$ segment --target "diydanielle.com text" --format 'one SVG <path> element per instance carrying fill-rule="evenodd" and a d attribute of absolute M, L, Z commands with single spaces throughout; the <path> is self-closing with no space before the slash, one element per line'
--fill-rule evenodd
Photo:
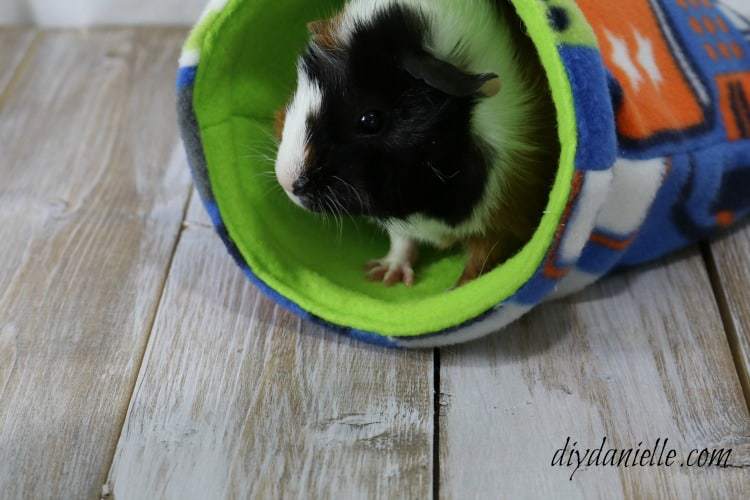
<path fill-rule="evenodd" d="M 600 446 L 596 448 L 582 448 L 579 443 L 568 436 L 563 447 L 555 451 L 551 463 L 552 467 L 568 468 L 572 470 L 569 479 L 572 481 L 579 470 L 594 467 L 621 467 L 625 468 L 648 467 L 695 467 L 700 468 L 715 467 L 724 468 L 731 467 L 730 459 L 733 449 L 693 449 L 682 455 L 678 450 L 669 447 L 669 438 L 659 438 L 653 443 L 646 444 L 639 442 L 636 447 L 628 448 L 619 448 L 608 446 L 606 436 L 602 440 Z"/>

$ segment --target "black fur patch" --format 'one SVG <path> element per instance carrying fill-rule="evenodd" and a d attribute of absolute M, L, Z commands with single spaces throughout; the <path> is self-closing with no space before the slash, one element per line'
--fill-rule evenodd
<path fill-rule="evenodd" d="M 400 6 L 394 6 L 378 15 L 373 21 L 357 27 L 350 46 L 333 50 L 312 46 L 303 57 L 304 70 L 323 88 L 323 101 L 319 115 L 308 117 L 309 143 L 308 163 L 305 167 L 306 184 L 300 198 L 310 209 L 326 212 L 341 208 L 352 215 L 367 215 L 382 219 L 402 218 L 419 213 L 456 226 L 468 218 L 484 193 L 488 167 L 485 151 L 471 133 L 471 118 L 477 97 L 452 97 L 409 75 L 402 66 L 403 58 L 424 50 L 424 41 L 428 35 L 424 21 L 417 13 Z M 369 111 L 378 111 L 384 119 L 383 129 L 377 135 L 358 129 L 361 116 Z"/>

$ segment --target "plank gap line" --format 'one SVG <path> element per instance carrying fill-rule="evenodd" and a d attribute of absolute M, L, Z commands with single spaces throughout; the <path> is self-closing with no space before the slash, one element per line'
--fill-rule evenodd
<path fill-rule="evenodd" d="M 721 280 L 713 251 L 709 242 L 704 242 L 700 244 L 701 251 L 709 277 L 713 293 L 718 306 L 725 333 L 742 389 L 744 398 L 749 411 L 750 411 L 750 374 L 743 360 L 742 350 L 740 346 L 739 331 L 732 316 L 727 295 Z"/>
<path fill-rule="evenodd" d="M 109 479 L 119 444 L 123 436 L 124 426 L 132 404 L 135 398 L 135 394 L 140 378 L 141 371 L 145 357 L 154 329 L 157 318 L 163 302 L 167 282 L 172 270 L 176 252 L 186 227 L 185 221 L 193 194 L 193 189 L 191 184 L 188 191 L 182 211 L 182 222 L 179 230 L 174 240 L 165 269 L 164 277 L 160 286 L 158 296 L 157 305 L 149 322 L 148 331 L 142 350 L 139 354 L 137 366 L 138 373 L 134 379 L 133 384 L 129 392 L 128 404 L 124 413 L 120 418 L 118 424 L 120 431 L 118 438 L 115 442 L 108 459 L 105 469 L 107 472 L 105 482 L 102 486 L 102 498 L 108 497 L 103 493 L 109 490 Z"/>
<path fill-rule="evenodd" d="M 440 497 L 440 415 L 442 399 L 440 380 L 440 373 L 441 369 L 440 362 L 440 349 L 434 349 L 433 362 L 434 405 L 433 426 L 433 484 L 433 499 L 438 500 Z"/>

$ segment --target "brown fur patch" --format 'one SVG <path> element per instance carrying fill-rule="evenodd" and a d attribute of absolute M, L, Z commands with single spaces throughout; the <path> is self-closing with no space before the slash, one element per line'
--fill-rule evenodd
<path fill-rule="evenodd" d="M 508 158 L 504 170 L 506 188 L 483 235 L 465 241 L 468 253 L 466 268 L 458 285 L 464 284 L 489 272 L 517 253 L 532 237 L 545 211 L 559 162 L 560 148 L 557 130 L 556 110 L 552 100 L 549 86 L 535 47 L 522 30 L 522 24 L 515 13 L 503 2 L 497 2 L 498 8 L 502 9 L 507 25 L 514 30 L 514 38 L 519 44 L 520 60 L 529 62 L 518 69 L 539 98 L 530 119 L 537 120 L 533 127 L 529 127 L 527 143 L 540 145 L 539 151 Z"/>
<path fill-rule="evenodd" d="M 325 50 L 335 50 L 341 46 L 340 40 L 336 37 L 334 32 L 340 22 L 340 14 L 330 19 L 326 19 L 310 22 L 308 25 L 308 29 L 312 36 L 314 43 Z"/>
<path fill-rule="evenodd" d="M 287 111 L 287 105 L 276 111 L 274 117 L 274 132 L 276 137 L 281 140 L 285 124 Z"/>
<path fill-rule="evenodd" d="M 507 249 L 508 242 L 505 237 L 499 236 L 493 238 L 474 238 L 467 241 L 468 259 L 463 273 L 457 285 L 461 286 L 485 274 L 493 269 L 504 260 L 509 257 Z"/>

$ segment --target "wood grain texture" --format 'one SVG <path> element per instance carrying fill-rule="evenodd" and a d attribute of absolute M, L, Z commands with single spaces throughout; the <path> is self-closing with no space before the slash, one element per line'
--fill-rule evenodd
<path fill-rule="evenodd" d="M 4 498 L 97 498 L 112 458 L 177 237 L 190 188 L 187 169 L 174 152 L 178 146 L 174 112 L 174 63 L 184 32 L 119 30 L 88 33 L 45 33 L 0 111 L 0 143 L 4 149 L 0 170 L 0 424 L 0 495 Z"/>
<path fill-rule="evenodd" d="M 197 190 L 194 189 L 192 193 L 185 220 L 186 225 L 194 225 L 208 228 L 212 228 L 213 224 L 204 207 Z"/>
<path fill-rule="evenodd" d="M 181 237 L 108 482 L 115 498 L 205 499 L 210 498 L 427 498 L 432 488 L 433 371 L 431 353 L 385 350 L 364 345 L 334 334 L 326 333 L 286 312 L 259 294 L 230 258 L 211 229 L 188 225 Z"/>
<path fill-rule="evenodd" d="M 669 438 L 669 445 L 687 455 L 694 448 L 733 448 L 732 464 L 750 468 L 750 420 L 703 263 L 695 251 L 660 266 L 618 275 L 571 299 L 546 305 L 508 330 L 486 341 L 446 350 L 442 353 L 440 439 L 441 493 L 446 498 L 746 498 L 750 488 L 750 473 L 743 469 L 641 468 L 587 468 L 569 479 L 573 469 L 550 466 L 556 450 L 563 447 L 568 435 L 583 448 L 597 448 L 605 436 L 614 447 L 633 448 L 641 442 L 651 447 L 657 438 Z"/>
<path fill-rule="evenodd" d="M 3 0 L 0 4 L 0 23 L 28 23 L 46 26 L 67 26 L 118 25 L 172 25 L 189 26 L 195 23 L 208 0 L 79 0 L 71 1 L 49 0 Z"/>
<path fill-rule="evenodd" d="M 715 286 L 724 316 L 727 333 L 735 355 L 735 362 L 742 381 L 748 406 L 750 403 L 750 226 L 746 223 L 743 227 L 713 243 L 711 247 L 711 262 L 716 274 Z"/>
<path fill-rule="evenodd" d="M 29 51 L 35 36 L 35 31 L 31 29 L 22 28 L 0 27 L 0 109 L 2 106 L 3 98 L 12 79 L 17 75 L 20 64 Z"/>

